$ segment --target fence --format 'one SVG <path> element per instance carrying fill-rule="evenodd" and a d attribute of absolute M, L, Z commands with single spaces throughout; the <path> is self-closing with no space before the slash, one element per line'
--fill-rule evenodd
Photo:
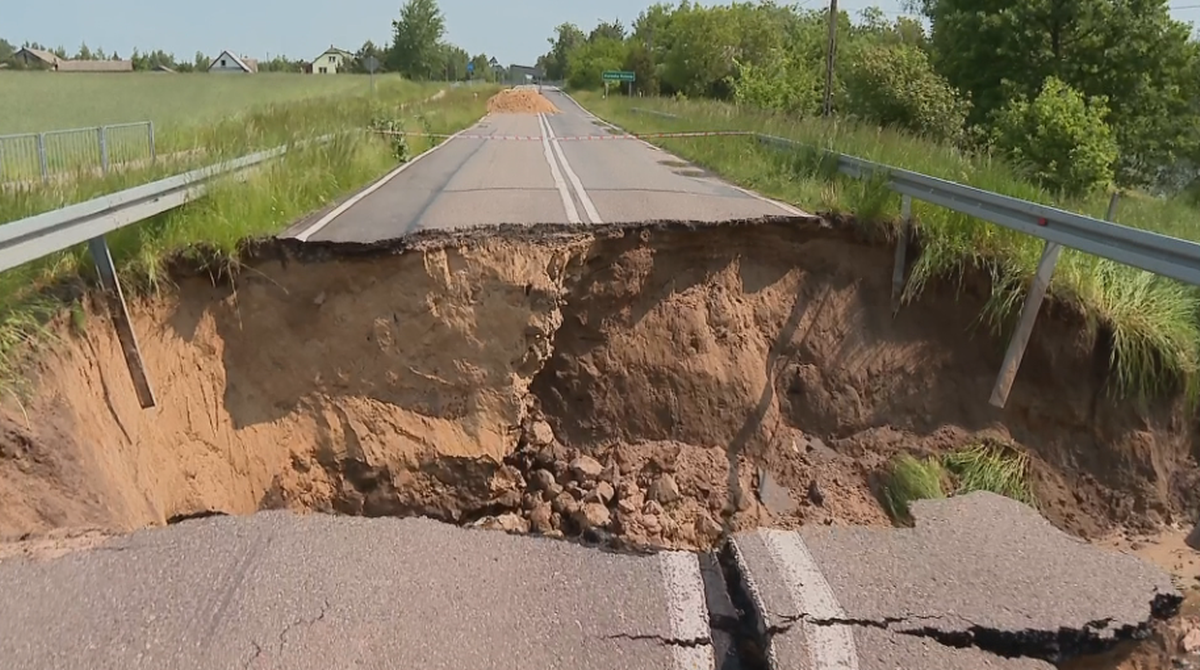
<path fill-rule="evenodd" d="M 154 126 L 152 121 L 13 135 L 0 135 L 0 183 L 41 181 L 48 182 L 54 177 L 75 173 L 107 174 L 111 168 L 124 164 L 153 161 L 156 156 Z"/>

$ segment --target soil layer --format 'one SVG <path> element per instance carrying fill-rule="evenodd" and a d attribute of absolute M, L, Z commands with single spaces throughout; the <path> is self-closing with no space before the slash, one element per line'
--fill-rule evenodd
<path fill-rule="evenodd" d="M 498 93 L 488 100 L 487 108 L 490 113 L 538 114 L 542 113 L 557 114 L 559 111 L 553 103 L 536 90 L 528 89 L 506 89 Z"/>

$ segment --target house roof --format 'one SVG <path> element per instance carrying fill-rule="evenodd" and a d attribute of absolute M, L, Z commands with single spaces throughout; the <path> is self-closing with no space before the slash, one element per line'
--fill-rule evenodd
<path fill-rule="evenodd" d="M 57 64 L 61 59 L 51 52 L 43 50 L 26 47 L 22 47 L 17 53 L 21 53 L 24 52 L 48 64 Z"/>
<path fill-rule="evenodd" d="M 134 67 L 131 60 L 59 60 L 57 66 L 57 70 L 61 72 L 71 71 L 76 72 L 115 72 L 132 71 Z"/>
<path fill-rule="evenodd" d="M 345 57 L 351 58 L 355 57 L 353 53 L 332 45 L 312 60 L 315 61 L 323 56 L 333 53 L 341 55 Z"/>
<path fill-rule="evenodd" d="M 239 68 L 246 72 L 257 72 L 257 59 L 239 57 L 229 50 L 223 50 L 217 57 L 213 59 L 209 69 L 216 63 L 224 57 L 234 61 Z"/>

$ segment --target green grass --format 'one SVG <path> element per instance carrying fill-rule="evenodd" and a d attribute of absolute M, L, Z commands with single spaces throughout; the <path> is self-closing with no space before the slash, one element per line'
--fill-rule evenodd
<path fill-rule="evenodd" d="M 1028 456 L 1011 445 L 992 440 L 983 440 L 965 446 L 942 456 L 920 459 L 908 454 L 899 455 L 889 463 L 881 493 L 881 503 L 895 522 L 910 525 L 913 521 L 910 510 L 911 503 L 918 500 L 941 499 L 951 495 L 960 495 L 980 491 L 992 492 L 1035 507 L 1037 503 L 1029 480 L 1030 465 Z"/>
<path fill-rule="evenodd" d="M 326 108 L 325 118 L 337 109 L 329 101 L 350 101 L 352 106 L 370 96 L 370 79 L 362 76 L 313 76 L 272 73 L 248 75 L 134 73 L 98 74 L 31 72 L 0 73 L 0 134 L 50 131 L 153 120 L 155 152 L 161 157 L 212 145 L 214 132 L 236 138 L 245 135 L 235 124 L 250 110 L 293 108 L 301 110 L 295 116 L 304 117 L 314 108 Z M 45 134 L 46 157 L 50 173 L 79 172 L 76 178 L 89 176 L 100 167 L 99 142 L 94 131 Z M 36 138 L 8 139 L 0 145 L 3 176 L 5 180 L 36 181 L 42 174 Z M 150 156 L 149 134 L 144 126 L 109 128 L 106 141 L 111 165 L 149 160 Z M 415 102 L 427 98 L 440 88 L 435 84 L 409 82 L 394 76 L 376 77 L 376 99 Z M 22 105 L 29 100 L 38 100 L 39 114 L 30 114 Z M 307 124 L 328 119 L 302 120 Z M 309 102 L 307 109 L 294 106 Z"/>
<path fill-rule="evenodd" d="M 1186 388 L 1195 400 L 1200 380 L 1200 289 L 1068 249 L 1063 253 L 1049 291 L 1053 298 L 1082 304 L 1092 331 L 1101 325 L 1111 330 L 1114 346 L 1110 362 L 1117 394 L 1145 398 Z M 751 130 L 791 138 L 807 144 L 1102 218 L 1108 206 L 1108 196 L 1064 201 L 1022 179 L 1002 160 L 975 156 L 910 135 L 839 121 L 788 118 L 717 102 L 610 97 L 584 92 L 577 99 L 603 118 L 634 132 L 685 130 Z M 864 182 L 832 174 L 818 150 L 785 152 L 765 147 L 751 138 L 655 139 L 655 143 L 737 183 L 814 212 L 854 213 L 860 223 L 893 232 L 898 221 L 900 197 L 878 183 Z M 904 298 L 911 301 L 935 278 L 961 278 L 970 267 L 984 269 L 993 278 L 993 292 L 983 316 L 997 333 L 1004 336 L 1012 328 L 1041 253 L 1041 240 L 916 200 L 913 205 L 922 252 L 914 262 Z M 1192 240 L 1200 240 L 1200 212 L 1184 203 L 1130 195 L 1121 199 L 1115 219 L 1121 224 Z M 634 107 L 678 114 L 679 120 L 632 112 Z"/>
<path fill-rule="evenodd" d="M 207 266 L 215 273 L 236 274 L 239 250 L 245 240 L 277 233 L 301 217 L 366 184 L 399 164 L 392 141 L 364 130 L 374 119 L 393 119 L 401 129 L 449 133 L 465 127 L 482 117 L 491 88 L 475 99 L 476 90 L 451 90 L 440 100 L 414 105 L 400 91 L 390 96 L 308 100 L 262 106 L 197 131 L 207 144 L 202 164 L 243 155 L 255 149 L 336 132 L 336 140 L 296 150 L 250 174 L 248 180 L 223 179 L 205 198 L 147 221 L 117 230 L 106 237 L 128 295 L 151 294 L 170 287 L 169 262 L 180 257 Z M 62 312 L 82 287 L 95 283 L 94 269 L 84 245 L 0 273 L 0 386 L 17 382 L 20 358 L 32 345 L 51 337 L 46 321 Z M 159 176 L 163 167 L 96 180 L 89 180 L 19 195 L 0 193 L 0 220 L 6 221 Z M 410 138 L 406 151 L 411 156 L 433 145 L 427 138 Z"/>
<path fill-rule="evenodd" d="M 260 73 L 246 76 L 202 73 L 67 73 L 12 71 L 0 73 L 0 134 L 36 132 L 140 121 L 152 121 L 168 134 L 174 129 L 219 120 L 258 105 L 290 102 L 317 97 L 366 95 L 369 90 L 369 77 L 356 75 L 322 76 L 281 73 Z M 410 83 L 392 75 L 380 75 L 375 79 L 379 88 L 404 88 L 416 91 L 430 89 L 429 85 Z M 35 100 L 37 113 L 30 113 L 30 106 Z"/>

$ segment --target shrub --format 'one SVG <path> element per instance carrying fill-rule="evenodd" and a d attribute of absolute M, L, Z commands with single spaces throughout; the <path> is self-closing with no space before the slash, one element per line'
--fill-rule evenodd
<path fill-rule="evenodd" d="M 961 137 L 970 105 L 942 76 L 935 72 L 925 52 L 918 47 L 908 44 L 869 45 L 855 52 L 844 73 L 845 111 L 850 114 L 881 125 L 900 128 L 941 140 L 958 141 Z"/>
<path fill-rule="evenodd" d="M 1069 85 L 1054 77 L 1045 79 L 1041 92 L 1031 102 L 1022 95 L 1012 99 L 994 115 L 993 140 L 996 147 L 1020 168 L 1045 186 L 1070 195 L 1080 195 L 1104 189 L 1112 183 L 1118 148 L 1112 130 L 1105 120 L 1108 114 L 1107 101 L 1104 97 L 1087 98 Z"/>

